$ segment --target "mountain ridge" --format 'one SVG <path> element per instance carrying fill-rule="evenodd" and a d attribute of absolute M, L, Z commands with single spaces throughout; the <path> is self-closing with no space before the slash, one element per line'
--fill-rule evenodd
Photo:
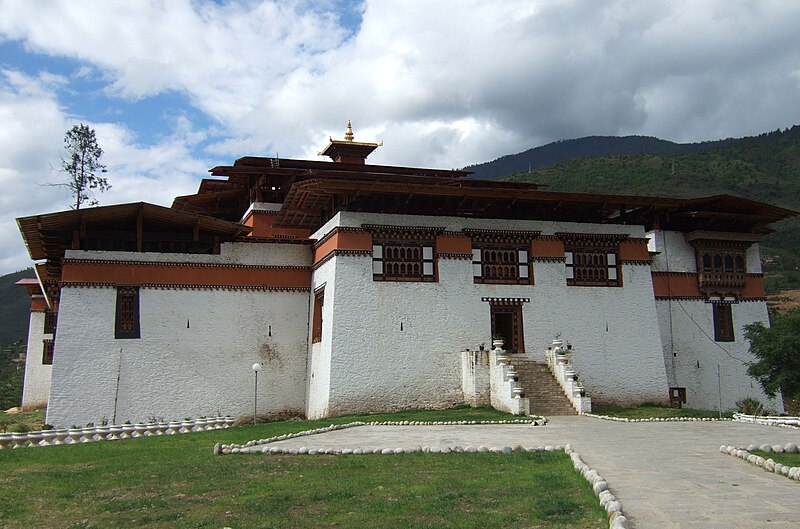
<path fill-rule="evenodd" d="M 650 136 L 631 135 L 627 136 L 612 136 L 594 135 L 583 137 L 556 141 L 517 153 L 502 156 L 492 161 L 466 166 L 463 170 L 474 172 L 468 178 L 493 180 L 517 173 L 551 166 L 569 160 L 619 155 L 650 154 L 670 155 L 689 154 L 715 148 L 724 147 L 734 143 L 747 140 L 752 137 L 732 138 L 690 143 L 679 143 Z"/>

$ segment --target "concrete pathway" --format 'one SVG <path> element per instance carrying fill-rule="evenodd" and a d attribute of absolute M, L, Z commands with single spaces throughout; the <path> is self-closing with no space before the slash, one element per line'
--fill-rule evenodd
<path fill-rule="evenodd" d="M 742 460 L 719 452 L 720 445 L 777 444 L 800 443 L 800 430 L 794 430 L 734 422 L 690 422 L 620 423 L 585 417 L 553 417 L 545 428 L 516 425 L 450 426 L 366 426 L 276 442 L 275 446 L 319 448 L 412 448 L 418 446 L 478 446 L 497 447 L 521 445 L 528 446 L 571 443 L 587 464 L 608 480 L 611 490 L 619 499 L 632 527 L 636 529 L 800 529 L 800 483 L 765 471 Z"/>

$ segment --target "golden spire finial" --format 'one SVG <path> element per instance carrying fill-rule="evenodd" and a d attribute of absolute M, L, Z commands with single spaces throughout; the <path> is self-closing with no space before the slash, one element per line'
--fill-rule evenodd
<path fill-rule="evenodd" d="M 347 127 L 345 135 L 345 140 L 351 142 L 354 140 L 354 136 L 350 120 L 348 120 Z"/>

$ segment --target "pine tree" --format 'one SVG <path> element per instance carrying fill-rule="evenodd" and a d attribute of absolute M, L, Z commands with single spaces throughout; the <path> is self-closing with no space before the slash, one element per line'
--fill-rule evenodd
<path fill-rule="evenodd" d="M 103 152 L 96 139 L 95 131 L 82 123 L 72 127 L 66 134 L 64 140 L 65 154 L 62 158 L 62 167 L 69 177 L 68 183 L 60 184 L 69 188 L 75 199 L 74 209 L 80 209 L 81 205 L 88 201 L 89 205 L 95 205 L 99 202 L 94 198 L 93 190 L 97 190 L 101 193 L 110 188 L 106 178 L 98 175 L 107 172 L 106 166 L 100 162 Z"/>

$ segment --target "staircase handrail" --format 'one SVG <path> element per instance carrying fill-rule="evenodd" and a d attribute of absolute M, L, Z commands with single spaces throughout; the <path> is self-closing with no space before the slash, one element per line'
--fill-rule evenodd
<path fill-rule="evenodd" d="M 555 379 L 559 384 L 572 405 L 579 414 L 582 414 L 591 412 L 591 398 L 585 395 L 585 389 L 576 379 L 576 373 L 570 357 L 574 349 L 563 349 L 563 342 L 557 338 L 551 344 L 547 349 L 545 354 L 548 366 Z"/>

